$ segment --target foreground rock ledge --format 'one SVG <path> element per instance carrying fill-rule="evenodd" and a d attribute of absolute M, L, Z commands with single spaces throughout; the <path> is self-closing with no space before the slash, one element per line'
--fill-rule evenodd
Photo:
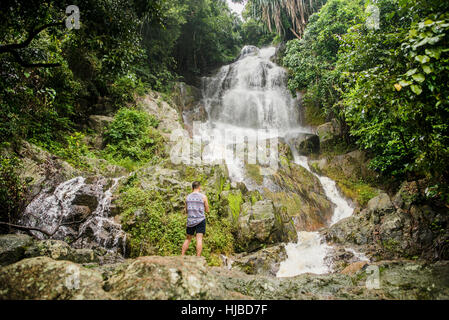
<path fill-rule="evenodd" d="M 175 256 L 171 257 L 148 256 L 127 260 L 122 263 L 111 264 L 90 268 L 68 261 L 54 260 L 48 257 L 38 257 L 25 259 L 0 269 L 0 299 L 449 299 L 449 261 L 442 261 L 432 264 L 421 261 L 382 261 L 370 265 L 378 267 L 380 278 L 380 289 L 369 289 L 365 286 L 368 275 L 366 267 L 357 269 L 346 274 L 338 273 L 322 275 L 306 274 L 290 278 L 279 278 L 257 275 L 248 275 L 242 272 L 219 267 L 207 267 L 204 258 Z"/>

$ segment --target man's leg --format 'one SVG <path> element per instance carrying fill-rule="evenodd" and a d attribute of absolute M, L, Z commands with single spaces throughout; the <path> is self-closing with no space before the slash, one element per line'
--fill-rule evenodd
<path fill-rule="evenodd" d="M 202 233 L 197 233 L 196 236 L 196 248 L 197 256 L 201 256 L 202 249 L 203 247 L 202 243 L 203 235 Z"/>
<path fill-rule="evenodd" d="M 182 251 L 181 255 L 184 256 L 186 251 L 188 250 L 190 243 L 192 239 L 192 235 L 187 234 L 186 240 L 184 242 L 182 247 Z"/>

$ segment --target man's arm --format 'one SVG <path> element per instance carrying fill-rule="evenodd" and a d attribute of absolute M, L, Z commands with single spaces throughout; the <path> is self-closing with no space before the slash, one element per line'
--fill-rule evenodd
<path fill-rule="evenodd" d="M 187 213 L 187 204 L 185 200 L 185 204 L 184 213 L 185 214 L 187 215 L 188 211 Z"/>
<path fill-rule="evenodd" d="M 209 213 L 209 207 L 208 200 L 206 195 L 204 195 L 203 201 L 204 199 L 205 212 L 208 213 Z"/>

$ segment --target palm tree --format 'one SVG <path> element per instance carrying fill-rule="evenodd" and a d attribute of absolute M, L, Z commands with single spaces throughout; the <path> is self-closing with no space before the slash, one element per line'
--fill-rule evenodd
<path fill-rule="evenodd" d="M 267 25 L 270 32 L 273 31 L 273 25 L 278 34 L 284 34 L 285 32 L 282 20 L 282 14 L 283 12 L 288 16 L 291 21 L 291 26 L 290 30 L 298 39 L 302 35 L 310 15 L 317 11 L 327 0 L 249 0 L 250 4 L 252 7 L 252 15 L 256 18 L 261 18 Z"/>

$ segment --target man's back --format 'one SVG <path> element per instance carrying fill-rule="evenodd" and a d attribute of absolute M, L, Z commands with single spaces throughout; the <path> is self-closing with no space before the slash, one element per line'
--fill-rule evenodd
<path fill-rule="evenodd" d="M 187 219 L 187 226 L 189 227 L 197 225 L 205 219 L 205 205 L 204 201 L 205 195 L 199 192 L 191 192 L 186 198 Z"/>

